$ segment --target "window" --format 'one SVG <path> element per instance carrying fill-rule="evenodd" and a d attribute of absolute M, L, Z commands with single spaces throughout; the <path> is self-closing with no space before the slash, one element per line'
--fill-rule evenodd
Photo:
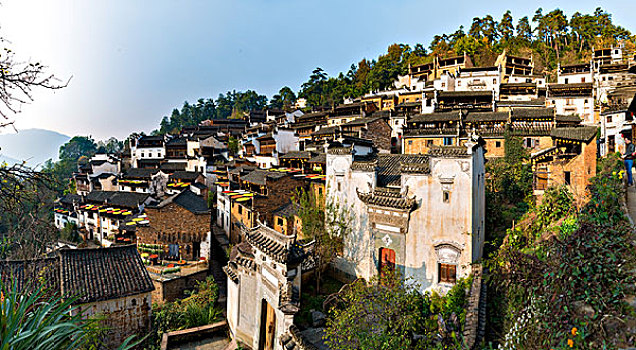
<path fill-rule="evenodd" d="M 341 189 L 341 184 L 339 181 L 337 184 L 337 189 L 340 193 Z"/>
<path fill-rule="evenodd" d="M 448 146 L 453 145 L 453 139 L 450 137 L 444 137 L 444 146 Z"/>
<path fill-rule="evenodd" d="M 318 190 L 319 195 L 322 195 L 323 193 L 322 187 L 319 187 Z"/>
<path fill-rule="evenodd" d="M 493 84 L 497 84 L 497 80 L 495 77 L 493 80 Z"/>
<path fill-rule="evenodd" d="M 412 145 L 413 141 L 411 140 L 409 140 L 408 143 L 408 145 Z"/>
<path fill-rule="evenodd" d="M 456 265 L 440 263 L 438 263 L 439 277 L 439 283 L 456 283 Z"/>
<path fill-rule="evenodd" d="M 448 191 L 443 191 L 443 202 L 445 203 L 449 203 L 450 201 L 450 192 Z"/>
<path fill-rule="evenodd" d="M 142 159 L 143 158 L 145 157 L 143 151 L 141 154 Z"/>
<path fill-rule="evenodd" d="M 565 84 L 568 84 L 569 80 L 568 78 L 565 78 L 564 81 Z"/>
<path fill-rule="evenodd" d="M 278 217 L 277 220 L 277 225 L 282 226 L 284 225 L 284 220 L 280 217 Z"/>
<path fill-rule="evenodd" d="M 610 123 L 612 122 L 612 117 L 613 116 L 609 115 L 607 117 L 607 122 Z"/>
<path fill-rule="evenodd" d="M 585 77 L 582 77 L 581 79 L 581 83 L 585 83 Z"/>
<path fill-rule="evenodd" d="M 153 156 L 151 151 L 149 154 L 149 158 L 152 158 Z"/>
<path fill-rule="evenodd" d="M 571 175 L 570 171 L 565 171 L 564 174 L 564 178 L 565 182 L 567 185 L 571 185 Z"/>
<path fill-rule="evenodd" d="M 133 298 L 131 302 L 132 306 L 136 306 L 137 302 L 136 299 Z"/>
<path fill-rule="evenodd" d="M 242 215 L 242 206 L 240 205 L 238 205 L 238 211 L 239 215 Z"/>
<path fill-rule="evenodd" d="M 495 143 L 495 147 L 498 148 L 502 147 L 501 146 L 501 141 L 496 141 Z"/>
<path fill-rule="evenodd" d="M 456 85 L 461 86 L 461 80 L 456 83 L 458 84 Z"/>
<path fill-rule="evenodd" d="M 428 147 L 432 147 L 433 145 L 433 140 L 426 140 L 426 146 Z"/>
<path fill-rule="evenodd" d="M 442 81 L 441 86 L 443 89 L 446 85 L 446 83 L 444 82 L 443 83 Z"/>

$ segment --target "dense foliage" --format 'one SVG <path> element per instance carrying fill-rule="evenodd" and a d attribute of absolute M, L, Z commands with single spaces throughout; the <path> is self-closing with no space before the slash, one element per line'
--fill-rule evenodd
<path fill-rule="evenodd" d="M 242 117 L 243 113 L 255 110 L 263 110 L 267 105 L 267 97 L 252 90 L 248 90 L 244 92 L 234 90 L 218 96 L 216 100 L 211 98 L 205 99 L 201 98 L 194 104 L 185 101 L 181 110 L 174 108 L 170 116 L 164 116 L 160 125 L 159 134 L 176 134 L 185 126 L 190 126 L 197 125 L 201 122 L 208 119 L 237 118 Z M 281 89 L 281 99 L 286 98 L 288 102 L 293 97 Z M 280 103 L 286 103 L 282 99 Z M 293 99 L 295 102 L 295 95 Z"/>
<path fill-rule="evenodd" d="M 620 158 L 611 156 L 600 161 L 598 173 L 589 187 L 589 202 L 581 208 L 575 207 L 571 194 L 564 188 L 554 188 L 545 192 L 542 202 L 530 210 L 522 221 L 508 231 L 507 239 L 490 263 L 494 286 L 497 291 L 499 317 L 491 317 L 492 327 L 502 327 L 498 340 L 504 349 L 521 348 L 527 349 L 542 348 L 614 348 L 632 343 L 631 334 L 626 331 L 626 325 L 635 321 L 624 298 L 633 293 L 635 259 L 632 246 L 633 228 L 625 219 L 621 204 L 625 200 Z"/>
<path fill-rule="evenodd" d="M 204 281 L 198 282 L 195 290 L 191 292 L 189 296 L 181 300 L 159 304 L 153 304 L 152 317 L 153 315 L 153 331 L 146 347 L 154 349 L 158 349 L 163 333 L 205 325 L 218 321 L 223 317 L 221 310 L 215 305 L 218 298 L 218 287 L 211 275 Z"/>
<path fill-rule="evenodd" d="M 368 283 L 363 280 L 357 280 L 349 285 L 340 292 L 337 305 L 330 309 L 326 329 L 326 343 L 333 349 L 366 349 L 370 350 L 383 349 L 457 349 L 462 347 L 462 334 L 467 304 L 467 293 L 471 284 L 470 280 L 461 279 L 444 297 L 434 293 L 421 294 L 418 290 L 419 286 L 409 279 L 405 279 L 399 273 L 387 272 L 381 276 L 377 276 Z"/>
<path fill-rule="evenodd" d="M 502 242 L 507 228 L 512 226 L 513 222 L 519 220 L 528 209 L 532 201 L 532 177 L 527 150 L 523 147 L 521 138 L 506 135 L 504 143 L 505 153 L 504 157 L 490 160 L 486 163 L 487 182 L 486 191 L 486 224 L 487 242 L 485 256 L 497 249 Z"/>

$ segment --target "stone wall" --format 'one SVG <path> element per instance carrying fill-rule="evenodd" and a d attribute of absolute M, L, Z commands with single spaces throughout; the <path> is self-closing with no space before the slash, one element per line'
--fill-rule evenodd
<path fill-rule="evenodd" d="M 152 303 L 158 303 L 171 302 L 186 297 L 185 292 L 187 290 L 193 290 L 199 281 L 204 281 L 208 276 L 208 270 L 206 269 L 188 275 L 180 276 L 174 276 L 157 278 L 155 274 L 151 274 L 152 281 L 155 289 L 152 293 Z"/>
<path fill-rule="evenodd" d="M 475 265 L 473 268 L 473 279 L 468 298 L 468 304 L 464 327 L 464 341 L 468 349 L 476 349 L 484 337 L 485 333 L 486 311 L 486 284 L 482 283 L 482 279 L 483 269 L 481 265 Z"/>
<path fill-rule="evenodd" d="M 391 135 L 392 131 L 391 126 L 383 119 L 379 119 L 368 124 L 367 131 L 363 129 L 360 137 L 373 140 L 374 146 L 381 152 L 389 153 L 391 149 Z"/>

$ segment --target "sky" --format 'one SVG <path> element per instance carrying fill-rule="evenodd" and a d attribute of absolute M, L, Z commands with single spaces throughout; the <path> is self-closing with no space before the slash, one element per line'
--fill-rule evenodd
<path fill-rule="evenodd" d="M 23 106 L 15 117 L 17 129 L 36 128 L 49 129 L 69 135 L 89 135 L 98 140 L 111 137 L 124 138 L 133 132 L 149 132 L 157 128 L 162 117 L 187 100 L 193 102 L 200 98 L 215 98 L 226 91 L 251 89 L 270 97 L 285 85 L 297 91 L 315 67 L 321 67 L 332 76 L 364 58 L 377 58 L 392 43 L 423 44 L 427 47 L 434 35 L 453 32 L 461 25 L 469 27 L 473 17 L 490 14 L 498 20 L 506 10 L 511 10 L 515 20 L 526 15 L 531 17 L 539 6 L 546 12 L 558 7 L 570 15 L 575 12 L 592 13 L 600 2 L 591 0 L 543 1 L 485 1 L 451 0 L 444 1 L 368 0 L 364 1 L 246 0 L 217 1 L 188 0 L 1 0 L 0 5 L 0 34 L 21 61 L 43 62 L 62 81 L 70 80 L 66 88 L 55 91 L 37 91 L 34 102 Z M 636 33 L 633 15 L 636 11 L 636 0 L 603 0 L 603 8 L 613 14 L 614 22 Z"/>

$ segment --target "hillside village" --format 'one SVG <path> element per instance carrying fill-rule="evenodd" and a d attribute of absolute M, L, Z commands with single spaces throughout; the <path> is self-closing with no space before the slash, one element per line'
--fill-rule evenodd
<path fill-rule="evenodd" d="M 473 349 L 486 340 L 487 295 L 486 287 L 487 191 L 492 175 L 487 170 L 487 164 L 506 157 L 507 142 L 516 139 L 527 153 L 534 200 L 540 204 L 553 188 L 566 188 L 581 207 L 590 200 L 589 188 L 598 173 L 597 160 L 625 150 L 625 138 L 636 138 L 636 55 L 619 42 L 612 46 L 592 49 L 590 62 L 559 65 L 555 82 L 536 68 L 534 57 L 513 55 L 504 49 L 492 66 L 475 66 L 469 55 L 437 56 L 429 63 L 413 65 L 386 90 L 374 91 L 330 107 L 310 108 L 302 97 L 286 109 L 250 110 L 237 118 L 205 120 L 198 125 L 182 127 L 177 134 L 141 135 L 127 139 L 121 153 L 98 152 L 77 167 L 70 180 L 74 191 L 56 199 L 51 220 L 58 230 L 76 229 L 78 241 L 59 239 L 49 247 L 46 258 L 0 262 L 1 281 L 24 289 L 46 274 L 49 288 L 63 295 L 81 294 L 74 302 L 91 315 L 102 315 L 108 327 L 105 346 L 113 349 L 130 336 L 154 332 L 155 305 L 180 302 L 212 277 L 219 292 L 214 306 L 221 311 L 212 324 L 162 332 L 160 349 L 187 348 L 193 344 L 220 344 L 218 349 L 332 349 L 324 337 L 330 306 L 344 301 L 343 294 L 360 280 L 370 281 L 398 271 L 400 278 L 415 283 L 420 294 L 448 295 L 461 285 L 466 298 L 463 316 L 435 318 L 433 327 L 441 345 L 452 332 L 460 334 L 466 348 Z M 307 214 L 312 209 L 322 214 L 323 228 L 338 239 L 336 253 L 323 256 L 326 242 L 314 234 Z M 317 306 L 306 290 L 323 297 Z"/>

